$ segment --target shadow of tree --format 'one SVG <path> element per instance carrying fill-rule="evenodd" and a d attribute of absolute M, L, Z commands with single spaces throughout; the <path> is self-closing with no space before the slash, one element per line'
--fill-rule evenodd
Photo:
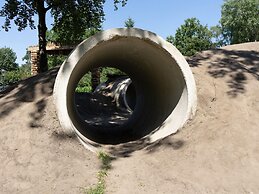
<path fill-rule="evenodd" d="M 135 152 L 140 150 L 144 150 L 147 153 L 153 153 L 159 150 L 160 148 L 165 147 L 175 150 L 181 149 L 185 144 L 185 141 L 181 140 L 174 139 L 171 137 L 167 137 L 154 143 L 150 143 L 150 139 L 148 138 L 143 138 L 139 140 L 132 142 L 126 143 L 116 146 L 111 147 L 108 151 L 108 153 L 116 157 L 123 158 L 129 157 Z"/>
<path fill-rule="evenodd" d="M 185 141 L 177 139 L 171 138 L 166 138 L 153 144 L 147 147 L 146 150 L 149 152 L 147 153 L 152 153 L 158 151 L 158 149 L 162 147 L 166 147 L 170 148 L 174 150 L 178 150 L 182 148 L 185 145 Z"/>
<path fill-rule="evenodd" d="M 77 136 L 76 138 L 76 134 L 71 131 L 70 133 L 66 133 L 63 131 L 53 131 L 52 135 L 51 136 L 56 139 L 59 140 L 63 140 L 72 139 L 76 140 Z"/>
<path fill-rule="evenodd" d="M 41 127 L 41 125 L 39 125 L 37 121 L 39 121 L 43 116 L 44 110 L 46 106 L 46 102 L 44 98 L 42 98 L 42 99 L 36 102 L 35 105 L 35 111 L 30 113 L 31 114 L 29 114 L 32 120 L 30 123 L 30 127 L 33 128 Z"/>
<path fill-rule="evenodd" d="M 54 68 L 49 71 L 45 73 L 35 76 L 29 78 L 21 81 L 11 86 L 4 91 L 0 93 L 0 119 L 7 117 L 10 113 L 14 111 L 24 103 L 29 103 L 33 102 L 35 107 L 34 111 L 29 114 L 32 121 L 28 124 L 31 128 L 38 127 L 37 121 L 38 121 L 42 118 L 44 114 L 44 110 L 46 106 L 46 98 L 53 94 L 53 88 L 57 72 L 59 68 Z"/>
<path fill-rule="evenodd" d="M 187 60 L 191 67 L 198 67 L 202 65 L 208 65 L 208 72 L 212 77 L 217 78 L 221 78 L 226 77 L 230 79 L 226 82 L 229 88 L 229 91 L 226 93 L 232 97 L 236 97 L 238 94 L 245 93 L 245 86 L 247 83 L 247 76 L 248 74 L 252 75 L 255 79 L 259 81 L 259 52 L 253 51 L 240 50 L 236 50 L 214 49 L 216 50 L 206 51 L 198 54 L 188 59 Z"/>

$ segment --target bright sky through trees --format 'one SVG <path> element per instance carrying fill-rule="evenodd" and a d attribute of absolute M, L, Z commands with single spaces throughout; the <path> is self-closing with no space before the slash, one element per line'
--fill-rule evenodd
<path fill-rule="evenodd" d="M 128 0 L 126 7 L 119 7 L 120 10 L 114 11 L 113 0 L 106 0 L 104 11 L 106 15 L 103 25 L 103 30 L 118 27 L 124 27 L 124 23 L 130 16 L 135 22 L 135 27 L 149 30 L 165 38 L 170 35 L 174 35 L 177 28 L 184 23 L 185 19 L 192 17 L 197 17 L 204 26 L 206 24 L 210 27 L 218 24 L 221 14 L 221 5 L 223 4 L 223 0 L 212 0 L 214 1 L 202 0 L 197 1 L 189 0 Z M 29 28 L 21 32 L 18 31 L 16 26 L 12 25 L 12 28 L 8 33 L 1 29 L 0 34 L 0 47 L 4 47 L 4 46 L 12 48 L 17 54 L 17 61 L 20 65 L 22 62 L 22 58 L 25 54 L 26 50 L 28 46 L 37 44 L 37 30 L 30 30 Z M 47 24 L 49 29 L 51 28 L 52 18 L 49 16 L 47 20 Z M 0 8 L 4 4 L 5 0 L 0 0 Z M 0 18 L 0 26 L 4 22 L 3 18 Z"/>

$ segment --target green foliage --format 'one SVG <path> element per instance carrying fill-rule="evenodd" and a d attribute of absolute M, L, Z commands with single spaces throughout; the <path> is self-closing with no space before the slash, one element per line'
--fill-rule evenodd
<path fill-rule="evenodd" d="M 54 22 L 52 30 L 47 32 L 47 40 L 64 45 L 69 44 L 77 44 L 83 40 L 93 35 L 97 32 L 101 30 L 101 25 L 104 20 L 104 16 L 103 7 L 105 0 L 93 0 L 89 1 L 85 0 L 79 2 L 75 1 L 67 1 L 68 3 L 63 4 L 58 7 L 54 7 L 51 11 L 51 13 L 54 19 Z M 114 0 L 114 5 L 117 10 L 118 8 L 118 4 L 121 3 L 123 7 L 126 3 L 126 0 Z"/>
<path fill-rule="evenodd" d="M 104 194 L 105 192 L 105 181 L 104 183 L 102 178 L 95 187 L 92 187 L 85 191 L 87 192 L 84 193 L 89 194 Z"/>
<path fill-rule="evenodd" d="M 92 92 L 91 73 L 92 72 L 88 72 L 81 78 L 76 88 L 76 92 L 82 93 L 87 92 Z M 126 75 L 125 73 L 118 69 L 110 67 L 102 67 L 101 70 L 101 74 L 100 79 L 101 83 L 106 82 L 110 76 L 119 75 Z"/>
<path fill-rule="evenodd" d="M 25 56 L 21 59 L 26 62 L 24 63 L 26 64 L 30 64 L 30 52 L 28 51 L 27 50 Z"/>
<path fill-rule="evenodd" d="M 17 25 L 19 31 L 21 31 L 25 29 L 25 28 L 29 26 L 31 29 L 35 29 L 34 20 L 33 16 L 34 16 L 36 12 L 36 8 L 35 7 L 36 1 L 30 0 L 7 0 L 0 11 L 0 15 L 1 17 L 5 17 L 5 22 L 3 26 L 2 26 L 5 31 L 8 31 L 11 27 L 11 20 L 13 20 L 15 24 L 16 25 Z"/>
<path fill-rule="evenodd" d="M 125 6 L 126 5 L 128 0 L 114 0 L 114 6 L 116 11 L 118 8 L 118 4 L 122 4 L 120 5 Z"/>
<path fill-rule="evenodd" d="M 20 79 L 25 79 L 31 76 L 31 66 L 28 62 L 27 64 L 23 64 L 23 65 L 19 67 L 18 73 L 20 74 Z"/>
<path fill-rule="evenodd" d="M 14 61 L 16 61 L 16 55 L 14 51 L 10 48 L 0 48 L 0 84 L 1 88 L 9 85 L 13 84 L 22 79 L 24 79 L 30 76 L 30 64 L 26 64 L 21 66 L 22 67 L 18 67 L 18 64 Z"/>
<path fill-rule="evenodd" d="M 101 169 L 104 170 L 108 170 L 112 167 L 111 166 L 112 157 L 107 154 L 108 153 L 103 152 L 99 152 L 98 157 L 101 161 L 102 164 Z"/>
<path fill-rule="evenodd" d="M 116 68 L 108 67 L 103 67 L 101 73 L 101 83 L 105 82 L 107 81 L 109 77 L 116 75 L 117 76 L 122 75 L 126 75 L 125 73 L 120 70 Z"/>
<path fill-rule="evenodd" d="M 19 31 L 23 30 L 28 27 L 35 30 L 35 15 L 38 14 L 45 13 L 50 10 L 51 14 L 54 19 L 54 29 L 56 29 L 59 34 L 64 34 L 66 38 L 63 39 L 68 40 L 72 38 L 67 36 L 73 32 L 73 38 L 77 39 L 79 35 L 76 35 L 76 32 L 81 35 L 87 28 L 100 25 L 103 21 L 104 17 L 103 7 L 105 0 L 43 0 L 45 8 L 39 7 L 41 0 L 7 0 L 0 11 L 0 16 L 5 18 L 5 22 L 2 27 L 7 31 L 10 29 L 12 19 L 17 26 Z M 125 6 L 128 0 L 114 0 L 115 9 L 118 9 L 118 4 Z M 65 32 L 66 29 L 70 29 L 69 32 Z"/>
<path fill-rule="evenodd" d="M 53 7 L 51 13 L 54 19 L 53 30 L 57 34 L 56 41 L 63 44 L 76 44 L 81 41 L 84 34 L 86 30 L 93 27 L 99 29 L 104 19 L 103 5 L 105 1 L 103 0 L 82 0 L 78 2 L 74 0 L 75 1 L 65 1 L 61 3 L 58 7 Z"/>
<path fill-rule="evenodd" d="M 125 25 L 123 25 L 127 28 L 133 28 L 135 23 L 135 22 L 132 18 L 128 18 L 125 22 Z"/>
<path fill-rule="evenodd" d="M 46 40 L 47 42 L 51 42 L 56 44 L 60 43 L 58 42 L 59 38 L 59 34 L 57 33 L 52 29 L 51 30 L 47 30 L 46 33 Z"/>
<path fill-rule="evenodd" d="M 90 92 L 92 91 L 91 78 L 91 73 L 89 72 L 82 77 L 77 85 L 76 89 L 75 91 L 79 93 Z"/>
<path fill-rule="evenodd" d="M 221 19 L 220 21 L 222 28 L 222 32 L 226 42 L 230 44 L 234 44 L 238 43 L 249 42 L 259 40 L 259 1 L 257 0 L 225 0 L 224 4 L 223 4 L 221 13 L 222 13 Z"/>
<path fill-rule="evenodd" d="M 18 64 L 15 62 L 17 57 L 16 58 L 16 53 L 10 48 L 3 47 L 5 48 L 0 48 L 0 74 L 4 72 L 5 71 L 12 71 L 17 69 L 18 68 Z"/>
<path fill-rule="evenodd" d="M 73 40 L 72 42 L 71 38 L 67 39 L 66 40 L 63 36 L 62 38 L 62 32 L 60 35 L 60 32 L 53 29 L 47 31 L 46 34 L 46 38 L 47 42 L 51 42 L 57 44 L 65 45 L 66 44 L 72 44 L 78 43 L 86 39 L 100 31 L 99 27 L 97 28 L 92 27 L 90 28 L 85 29 L 85 31 L 80 34 L 77 34 L 78 37 L 77 40 Z M 68 34 L 71 32 L 67 32 Z M 71 33 L 73 33 L 72 31 Z"/>
<path fill-rule="evenodd" d="M 54 67 L 62 65 L 62 64 L 65 60 L 67 56 L 63 55 L 48 55 L 48 65 L 49 69 L 53 68 Z"/>
<path fill-rule="evenodd" d="M 11 85 L 19 81 L 27 78 L 31 76 L 30 67 L 30 65 L 29 64 L 25 64 L 15 70 L 7 71 L 6 71 L 1 74 L 0 75 L 0 86 L 6 86 Z"/>
<path fill-rule="evenodd" d="M 107 172 L 104 170 L 100 170 L 98 173 L 97 180 L 98 178 L 98 183 L 93 187 L 89 187 L 91 188 L 87 189 L 85 193 L 88 194 L 104 194 L 105 192 L 105 187 L 106 189 L 105 183 L 105 179 L 107 175 Z"/>
<path fill-rule="evenodd" d="M 6 48 L 6 47 L 4 48 L 0 48 L 0 86 L 6 86 L 14 83 L 20 80 L 20 75 L 18 69 L 18 64 L 14 61 L 16 61 L 16 55 L 14 51 L 10 48 Z"/>
<path fill-rule="evenodd" d="M 213 44 L 211 38 L 212 38 L 212 34 L 208 28 L 209 27 L 201 25 L 199 20 L 196 18 L 190 18 L 184 21 L 186 22 L 177 29 L 177 30 L 174 38 L 170 37 L 167 38 L 167 40 L 172 41 L 174 45 L 178 48 L 183 55 L 190 56 L 195 54 L 195 53 L 200 51 L 209 49 L 213 47 Z"/>
<path fill-rule="evenodd" d="M 89 38 L 91 36 L 92 36 L 101 31 L 99 28 L 89 28 L 87 29 L 86 29 L 82 37 L 82 40 Z"/>
<path fill-rule="evenodd" d="M 63 0 L 65 1 L 57 0 L 43 0 L 45 8 L 39 7 L 41 0 L 8 0 L 4 5 L 0 11 L 0 16 L 5 17 L 5 22 L 3 27 L 7 32 L 11 25 L 11 20 L 14 20 L 14 22 L 18 27 L 19 32 L 29 26 L 31 29 L 35 29 L 35 15 L 38 14 L 45 13 L 50 10 L 51 14 L 54 19 L 54 28 L 60 28 L 64 30 L 68 28 L 75 33 L 76 29 L 79 34 L 83 31 L 89 26 L 94 26 L 101 23 L 104 15 L 103 10 L 103 5 L 106 0 Z M 78 36 L 75 34 L 72 35 L 76 38 Z M 66 37 L 68 35 L 65 33 Z"/>
<path fill-rule="evenodd" d="M 7 71 L 0 75 L 0 86 L 7 86 L 15 83 L 21 79 L 21 78 L 20 74 L 18 70 L 15 70 L 11 71 Z"/>
<path fill-rule="evenodd" d="M 171 43 L 173 44 L 175 40 L 173 36 L 171 35 L 167 37 L 166 40 Z"/>
<path fill-rule="evenodd" d="M 219 25 L 215 25 L 217 26 L 213 26 L 210 28 L 211 34 L 212 32 L 212 36 L 214 39 L 214 43 L 212 43 L 216 46 L 214 47 L 220 47 L 226 45 L 227 45 L 227 43 L 225 39 L 222 34 L 222 27 Z"/>

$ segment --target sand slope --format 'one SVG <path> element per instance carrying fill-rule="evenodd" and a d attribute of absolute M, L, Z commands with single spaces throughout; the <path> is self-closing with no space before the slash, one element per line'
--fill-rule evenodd
<path fill-rule="evenodd" d="M 96 176 L 99 166 L 99 162 L 95 155 L 84 149 L 72 134 L 63 134 L 56 116 L 51 94 L 55 77 L 57 73 L 57 68 L 43 75 L 34 77 L 21 82 L 11 91 L 0 98 L 0 161 L 1 165 L 0 170 L 0 193 L 78 193 L 87 186 L 96 183 Z"/>
<path fill-rule="evenodd" d="M 221 49 L 202 52 L 188 59 L 193 71 L 196 81 L 198 93 L 198 110 L 194 120 L 178 133 L 148 148 L 130 152 L 120 152 L 120 157 L 113 161 L 107 180 L 107 193 L 259 193 L 259 43 L 248 43 L 244 44 L 228 46 Z M 99 162 L 94 154 L 84 149 L 72 134 L 64 134 L 59 126 L 52 101 L 52 90 L 57 68 L 45 74 L 21 82 L 10 91 L 0 95 L 0 160 L 1 164 L 0 171 L 0 193 L 78 193 L 83 192 L 80 188 L 89 186 L 96 182 L 96 174 L 99 169 Z"/>

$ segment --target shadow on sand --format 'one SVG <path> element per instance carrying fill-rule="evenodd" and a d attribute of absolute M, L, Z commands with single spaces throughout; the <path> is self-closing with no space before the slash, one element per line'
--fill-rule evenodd
<path fill-rule="evenodd" d="M 227 93 L 229 95 L 232 97 L 236 97 L 239 94 L 245 93 L 246 89 L 245 86 L 247 83 L 247 74 L 252 75 L 255 79 L 259 81 L 259 52 L 253 51 L 238 51 L 232 50 L 217 49 L 207 52 L 203 52 L 196 55 L 188 59 L 188 63 L 193 67 L 198 67 L 208 62 L 208 72 L 211 76 L 215 78 L 219 78 L 228 77 L 229 79 L 227 82 L 229 89 Z"/>
<path fill-rule="evenodd" d="M 21 81 L 9 87 L 4 91 L 0 92 L 0 119 L 7 117 L 10 113 L 14 111 L 18 108 L 25 103 L 33 103 L 35 107 L 33 112 L 29 113 L 30 119 L 31 117 L 31 121 L 28 126 L 32 128 L 39 127 L 38 121 L 42 118 L 46 107 L 46 98 L 52 95 L 53 91 L 53 88 L 57 72 L 58 72 L 58 68 L 54 68 L 45 73 L 35 76 L 29 78 Z"/>

